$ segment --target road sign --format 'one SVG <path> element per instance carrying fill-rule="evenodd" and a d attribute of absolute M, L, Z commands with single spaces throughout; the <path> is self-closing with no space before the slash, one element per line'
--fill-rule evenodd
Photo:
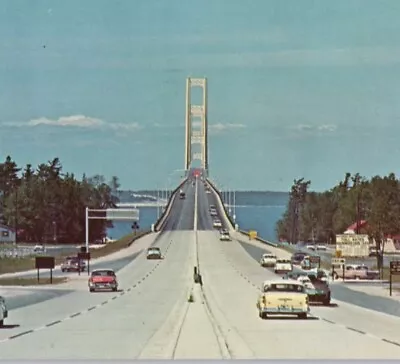
<path fill-rule="evenodd" d="M 79 252 L 78 255 L 78 259 L 81 260 L 90 260 L 90 252 Z"/>
<path fill-rule="evenodd" d="M 344 265 L 346 261 L 346 259 L 342 258 L 332 258 L 331 263 L 333 265 Z"/>
<path fill-rule="evenodd" d="M 41 256 L 35 258 L 35 265 L 36 269 L 54 269 L 55 265 L 55 258 L 51 256 Z"/>
<path fill-rule="evenodd" d="M 391 261 L 390 264 L 390 274 L 397 275 L 399 275 L 400 273 L 400 260 L 395 260 L 397 261 Z"/>

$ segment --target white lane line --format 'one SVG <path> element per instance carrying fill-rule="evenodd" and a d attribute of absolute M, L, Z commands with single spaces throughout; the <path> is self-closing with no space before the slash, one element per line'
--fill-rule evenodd
<path fill-rule="evenodd" d="M 64 322 L 68 320 L 72 319 L 81 315 L 88 314 L 89 312 L 106 305 L 106 304 L 110 303 L 114 300 L 125 295 L 125 291 L 124 291 L 115 296 L 94 306 L 88 308 L 82 311 L 71 314 L 62 319 L 54 321 L 39 327 L 21 332 L 8 337 L 4 339 L 0 340 L 0 344 L 8 341 L 14 339 L 18 338 L 25 335 L 40 331 L 47 328 Z M 138 281 L 138 282 L 127 289 L 126 292 L 129 292 L 135 288 L 150 275 L 148 273 Z M 160 266 L 161 262 L 158 262 L 153 268 L 150 272 L 153 272 Z M 169 249 L 173 241 L 171 240 L 167 247 L 166 251 Z M 166 252 L 164 256 L 167 256 Z"/>
<path fill-rule="evenodd" d="M 195 193 L 194 210 L 194 226 L 193 230 L 196 232 L 197 232 L 198 222 L 198 216 L 197 212 L 198 204 L 198 180 L 196 177 L 195 188 Z"/>

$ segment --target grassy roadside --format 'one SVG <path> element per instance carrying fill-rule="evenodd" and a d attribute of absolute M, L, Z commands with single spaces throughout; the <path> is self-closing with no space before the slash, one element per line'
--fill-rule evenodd
<path fill-rule="evenodd" d="M 31 286 L 50 285 L 50 278 L 48 277 L 44 278 L 40 278 L 39 283 L 36 278 L 24 278 L 12 277 L 10 278 L 0 278 L 0 287 L 3 286 Z M 53 277 L 52 283 L 53 285 L 58 284 L 64 283 L 68 281 L 68 277 Z"/>
<path fill-rule="evenodd" d="M 93 249 L 91 252 L 91 258 L 94 259 L 106 256 L 124 249 L 130 246 L 134 241 L 143 236 L 148 234 L 150 231 L 145 231 L 141 232 L 137 232 L 136 235 L 132 233 L 118 240 L 113 243 L 110 243 L 101 248 L 97 249 Z M 35 269 L 35 257 L 23 257 L 15 258 L 5 257 L 0 259 L 0 274 L 19 272 Z M 55 256 L 56 265 L 61 264 L 66 256 L 71 256 L 71 253 L 58 254 L 60 255 Z"/>

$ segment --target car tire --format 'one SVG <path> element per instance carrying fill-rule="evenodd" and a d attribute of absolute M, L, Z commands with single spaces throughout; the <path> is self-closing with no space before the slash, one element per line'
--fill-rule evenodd
<path fill-rule="evenodd" d="M 259 318 L 263 319 L 267 318 L 266 317 L 265 313 L 264 313 L 259 310 Z"/>
<path fill-rule="evenodd" d="M 62 272 L 65 272 L 65 269 L 61 269 Z"/>
<path fill-rule="evenodd" d="M 0 327 L 3 327 L 4 325 L 4 320 L 0 320 Z"/>
<path fill-rule="evenodd" d="M 95 291 L 94 288 L 89 288 L 89 291 L 93 293 Z"/>
<path fill-rule="evenodd" d="M 301 319 L 307 319 L 307 313 L 300 313 L 299 315 L 298 313 L 298 318 Z"/>
<path fill-rule="evenodd" d="M 112 288 L 113 293 L 114 292 L 117 292 L 118 288 Z"/>

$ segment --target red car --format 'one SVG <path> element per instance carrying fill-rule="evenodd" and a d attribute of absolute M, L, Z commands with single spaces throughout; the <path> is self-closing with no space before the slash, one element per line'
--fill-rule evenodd
<path fill-rule="evenodd" d="M 98 290 L 105 290 L 118 291 L 118 283 L 117 278 L 115 272 L 111 269 L 97 269 L 92 271 L 91 276 L 88 283 L 90 292 L 94 292 Z"/>

